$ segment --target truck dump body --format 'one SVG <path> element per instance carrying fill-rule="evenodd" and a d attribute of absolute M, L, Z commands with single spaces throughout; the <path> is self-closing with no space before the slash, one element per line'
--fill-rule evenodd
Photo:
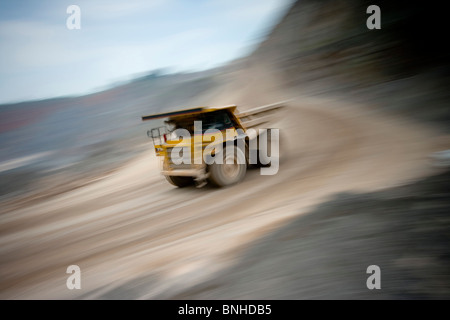
<path fill-rule="evenodd" d="M 202 112 L 204 108 L 203 107 L 199 107 L 197 108 L 189 109 L 171 112 L 144 116 L 141 117 L 143 121 L 150 120 L 165 118 L 180 116 L 185 115 L 198 113 Z"/>
<path fill-rule="evenodd" d="M 166 118 L 172 119 L 181 118 L 185 116 L 192 115 L 209 112 L 212 112 L 220 110 L 227 110 L 227 109 L 234 113 L 237 107 L 238 106 L 232 105 L 229 106 L 219 107 L 199 107 L 175 111 L 144 116 L 141 117 L 143 121 L 165 118 Z"/>

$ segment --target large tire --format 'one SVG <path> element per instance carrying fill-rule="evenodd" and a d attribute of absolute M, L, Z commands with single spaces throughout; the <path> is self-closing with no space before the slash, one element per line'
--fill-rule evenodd
<path fill-rule="evenodd" d="M 234 156 L 232 160 L 233 164 L 227 164 L 227 154 L 225 147 L 222 152 L 223 160 L 223 164 L 212 163 L 209 167 L 209 180 L 214 186 L 219 187 L 224 187 L 232 185 L 237 183 L 241 181 L 245 176 L 247 168 L 247 164 L 245 160 L 245 155 L 240 149 L 233 145 L 234 151 Z M 238 157 L 242 161 L 238 162 Z"/>
<path fill-rule="evenodd" d="M 192 185 L 193 185 L 194 182 L 192 177 L 176 176 L 165 176 L 168 182 L 175 186 L 176 186 L 180 188 L 186 187 Z"/>

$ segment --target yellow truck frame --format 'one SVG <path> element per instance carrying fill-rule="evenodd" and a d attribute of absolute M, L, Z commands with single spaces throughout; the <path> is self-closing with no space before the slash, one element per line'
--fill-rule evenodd
<path fill-rule="evenodd" d="M 270 121 L 272 111 L 281 108 L 284 103 L 277 103 L 252 109 L 243 113 L 239 113 L 236 105 L 232 105 L 220 107 L 200 107 L 142 116 L 143 121 L 159 119 L 166 119 L 165 124 L 174 126 L 174 130 L 169 130 L 167 126 L 154 128 L 147 132 L 148 136 L 152 138 L 156 155 L 162 159 L 162 173 L 170 183 L 178 187 L 185 187 L 195 183 L 198 188 L 209 182 L 215 186 L 224 187 L 240 182 L 244 177 L 249 163 L 250 139 L 258 139 L 258 136 L 249 136 L 246 131 Z M 194 120 L 215 119 L 211 122 L 220 135 L 210 133 L 203 131 L 199 134 L 193 131 Z M 187 148 L 190 152 L 189 161 L 181 163 L 174 163 L 172 155 L 174 148 Z M 180 140 L 180 137 L 174 137 L 173 134 L 176 129 L 189 129 L 190 138 Z M 211 156 L 217 156 L 223 162 L 209 164 L 204 161 L 204 153 L 207 149 Z"/>

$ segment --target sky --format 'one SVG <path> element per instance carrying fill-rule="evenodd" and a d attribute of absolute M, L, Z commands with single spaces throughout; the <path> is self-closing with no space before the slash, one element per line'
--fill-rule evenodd
<path fill-rule="evenodd" d="M 100 90 L 115 82 L 127 80 L 155 69 L 166 68 L 174 72 L 198 71 L 215 67 L 250 53 L 256 44 L 265 36 L 291 5 L 292 0 L 80 0 L 18 0 L 0 2 L 0 103 L 7 103 L 71 95 L 80 95 Z M 66 13 L 69 5 L 77 5 L 80 9 L 80 29 L 68 29 L 66 23 L 71 14 Z"/>

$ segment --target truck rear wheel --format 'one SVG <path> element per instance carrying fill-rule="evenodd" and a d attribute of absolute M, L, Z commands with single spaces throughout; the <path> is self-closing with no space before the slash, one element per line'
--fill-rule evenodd
<path fill-rule="evenodd" d="M 180 188 L 186 187 L 192 185 L 194 182 L 192 177 L 176 176 L 165 176 L 168 182 L 175 186 L 179 187 Z"/>
<path fill-rule="evenodd" d="M 244 153 L 240 149 L 233 145 L 234 150 L 233 155 L 227 155 L 226 148 L 224 148 L 222 152 L 223 156 L 223 164 L 212 163 L 209 167 L 209 174 L 210 172 L 209 180 L 214 186 L 221 187 L 232 185 L 241 181 L 244 177 L 246 173 L 247 166 Z M 231 162 L 229 164 L 226 162 Z"/>

